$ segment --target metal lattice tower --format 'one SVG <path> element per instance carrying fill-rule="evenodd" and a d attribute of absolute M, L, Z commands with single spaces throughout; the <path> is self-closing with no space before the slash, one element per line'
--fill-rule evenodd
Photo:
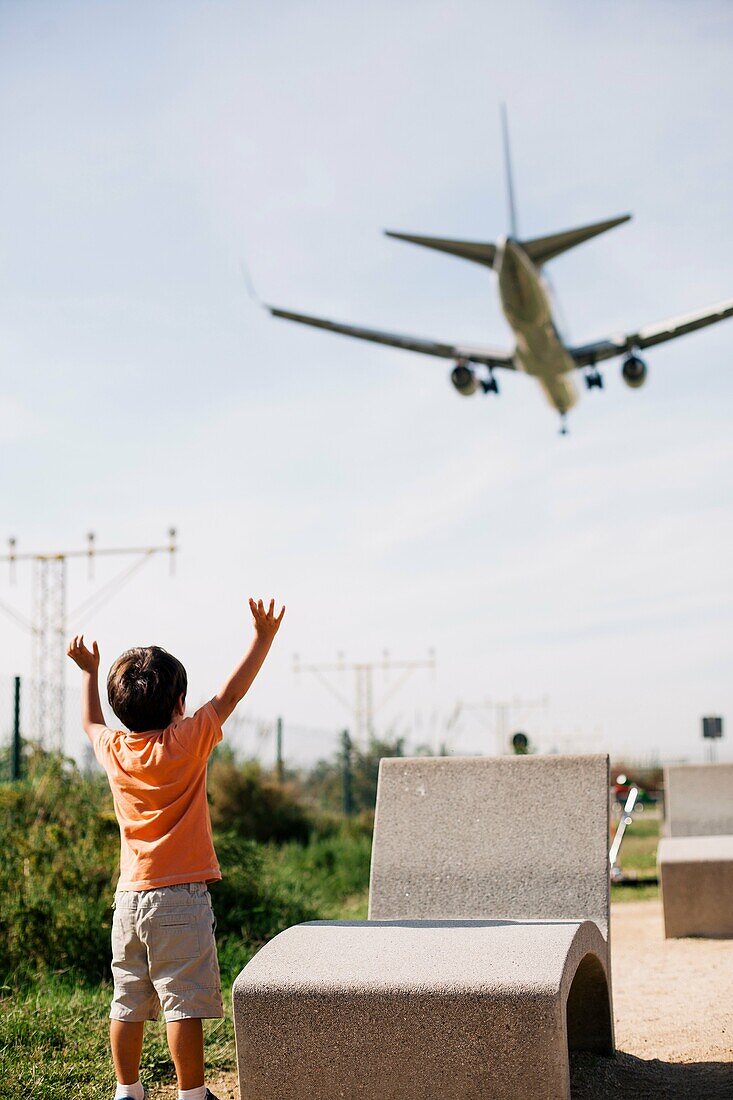
<path fill-rule="evenodd" d="M 293 659 L 293 670 L 297 673 L 305 671 L 314 675 L 330 693 L 352 713 L 354 724 L 354 742 L 363 748 L 375 737 L 374 715 L 406 682 L 416 670 L 423 669 L 435 670 L 436 665 L 434 651 L 429 649 L 428 658 L 423 660 L 393 661 L 385 651 L 382 661 L 349 663 L 345 662 L 341 654 L 334 664 L 302 664 L 296 654 Z M 399 670 L 402 674 L 376 703 L 374 699 L 374 673 L 379 670 L 386 672 Z M 352 701 L 330 682 L 326 674 L 345 672 L 354 674 L 354 695 Z"/>
<path fill-rule="evenodd" d="M 31 721 L 34 735 L 43 745 L 60 751 L 63 747 L 63 736 L 65 712 L 64 654 L 66 630 L 66 597 L 67 563 L 65 556 L 39 557 L 33 563 L 33 616 L 32 677 L 33 685 L 31 711 Z"/>
<path fill-rule="evenodd" d="M 169 544 L 157 546 L 97 549 L 93 532 L 87 534 L 87 548 L 50 553 L 17 553 L 15 539 L 9 539 L 9 554 L 0 556 L 0 561 L 9 562 L 11 582 L 14 578 L 16 563 L 27 561 L 33 566 L 32 591 L 32 616 L 29 620 L 7 605 L 0 603 L 0 609 L 32 635 L 32 681 L 29 735 L 47 749 L 62 751 L 64 742 L 66 647 L 69 619 L 67 608 L 68 559 L 84 558 L 88 561 L 89 577 L 93 578 L 93 563 L 96 556 L 134 557 L 134 561 L 95 592 L 72 612 L 72 619 L 91 613 L 112 597 L 153 554 L 166 553 L 170 555 L 171 571 L 177 549 L 175 528 L 169 528 Z"/>

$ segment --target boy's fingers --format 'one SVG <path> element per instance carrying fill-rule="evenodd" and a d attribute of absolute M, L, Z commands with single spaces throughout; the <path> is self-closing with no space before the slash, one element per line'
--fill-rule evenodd
<path fill-rule="evenodd" d="M 280 613 L 277 617 L 275 621 L 279 625 L 283 618 L 286 610 L 285 605 L 283 605 L 283 606 Z"/>
<path fill-rule="evenodd" d="M 99 657 L 99 651 L 98 644 L 96 640 L 94 640 L 93 643 L 93 653 L 95 657 Z"/>
<path fill-rule="evenodd" d="M 271 599 L 268 611 L 269 616 L 273 615 L 275 602 L 273 597 L 273 599 Z"/>

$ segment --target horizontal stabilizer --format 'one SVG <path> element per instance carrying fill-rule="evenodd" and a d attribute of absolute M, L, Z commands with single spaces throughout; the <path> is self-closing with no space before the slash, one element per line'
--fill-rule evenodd
<path fill-rule="evenodd" d="M 578 228 L 519 242 L 532 261 L 538 266 L 574 247 L 629 220 L 632 215 L 628 214 L 611 219 Z M 385 231 L 387 236 L 460 257 L 493 268 L 496 254 L 496 244 L 489 242 L 476 242 L 415 235 L 392 231 Z"/>
<path fill-rule="evenodd" d="M 391 231 L 385 231 L 387 236 L 419 245 L 477 262 L 489 267 L 493 267 L 497 247 L 492 243 L 475 242 L 414 235 Z"/>
<path fill-rule="evenodd" d="M 568 230 L 542 237 L 521 241 L 521 246 L 536 265 L 540 265 L 568 250 L 631 219 L 631 215 L 627 214 L 615 218 L 573 229 Z"/>

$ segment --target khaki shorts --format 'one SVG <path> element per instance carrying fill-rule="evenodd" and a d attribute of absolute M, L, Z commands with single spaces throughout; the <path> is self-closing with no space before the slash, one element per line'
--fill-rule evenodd
<path fill-rule="evenodd" d="M 216 923 L 206 883 L 191 883 L 143 891 L 118 891 L 115 896 L 115 907 L 112 928 L 112 971 L 114 982 L 114 996 L 110 1013 L 110 1019 L 134 1022 L 157 1019 L 161 1006 L 167 1022 L 191 1018 L 220 1018 L 224 1015 L 214 933 Z"/>

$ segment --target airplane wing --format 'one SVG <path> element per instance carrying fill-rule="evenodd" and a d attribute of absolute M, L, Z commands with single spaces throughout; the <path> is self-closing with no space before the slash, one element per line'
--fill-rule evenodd
<path fill-rule="evenodd" d="M 466 361 L 485 365 L 492 368 L 515 369 L 513 354 L 500 350 L 481 346 L 450 344 L 420 338 L 385 332 L 373 329 L 349 325 L 312 316 L 293 312 L 266 305 L 272 316 L 297 322 L 355 338 L 447 359 Z"/>
<path fill-rule="evenodd" d="M 660 323 L 646 326 L 633 333 L 616 335 L 594 343 L 568 349 L 578 367 L 591 366 L 597 363 L 634 350 L 642 350 L 665 342 L 733 316 L 733 298 L 704 310 L 670 319 Z"/>

